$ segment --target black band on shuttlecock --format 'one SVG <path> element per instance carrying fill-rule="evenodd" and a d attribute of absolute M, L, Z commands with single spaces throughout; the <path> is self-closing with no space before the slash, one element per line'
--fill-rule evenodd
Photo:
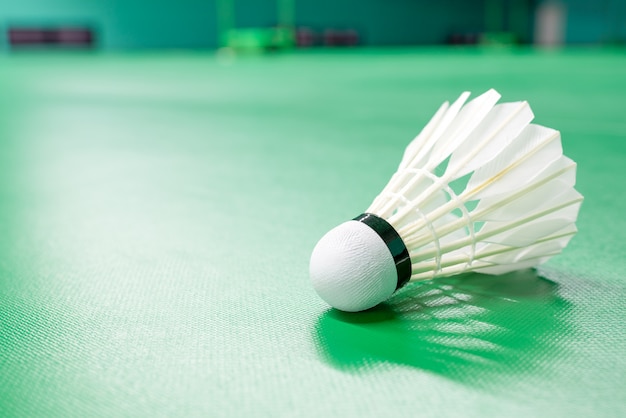
<path fill-rule="evenodd" d="M 392 254 L 395 264 L 397 272 L 397 290 L 404 286 L 410 279 L 412 271 L 411 262 L 408 250 L 399 234 L 387 221 L 371 213 L 363 213 L 352 220 L 364 223 L 375 231 L 382 239 Z"/>

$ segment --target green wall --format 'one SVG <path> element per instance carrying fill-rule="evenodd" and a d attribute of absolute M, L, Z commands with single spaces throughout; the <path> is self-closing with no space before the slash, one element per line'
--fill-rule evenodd
<path fill-rule="evenodd" d="M 600 1 L 578 0 L 569 0 L 565 3 L 567 11 L 567 17 L 566 38 L 567 42 L 574 44 L 580 44 L 604 42 L 612 43 L 617 42 L 626 43 L 626 0 L 604 0 Z"/>
<path fill-rule="evenodd" d="M 0 0 L 0 46 L 6 43 L 6 28 L 12 24 L 88 24 L 97 29 L 99 47 L 106 49 L 170 48 L 214 48 L 218 44 L 217 0 L 127 0 Z M 466 32 L 482 31 L 490 14 L 485 12 L 486 6 L 494 13 L 494 4 L 503 10 L 529 10 L 540 1 L 527 0 L 295 0 L 295 21 L 298 26 L 309 26 L 315 29 L 334 28 L 355 28 L 361 32 L 365 44 L 378 45 L 426 44 L 441 43 L 451 31 Z M 626 0 L 605 0 L 596 2 L 588 0 L 566 0 L 568 19 L 566 41 L 574 43 L 626 40 Z M 240 27 L 267 26 L 277 23 L 276 0 L 235 0 L 234 19 Z M 526 27 L 518 24 L 514 28 L 523 39 L 530 40 L 532 18 Z M 517 22 L 526 20 L 522 17 Z"/>
<path fill-rule="evenodd" d="M 0 21 L 3 39 L 9 24 L 48 24 L 85 23 L 94 26 L 98 31 L 98 44 L 106 49 L 162 48 L 201 48 L 217 46 L 217 11 L 216 0 L 182 0 L 175 2 L 168 0 L 1 0 L 0 11 Z M 310 26 L 316 29 L 333 28 L 355 28 L 361 31 L 365 42 L 376 45 L 437 43 L 443 41 L 449 30 L 480 30 L 483 24 L 482 1 L 442 0 L 438 2 L 406 0 L 298 0 L 295 6 L 296 24 Z M 277 23 L 276 0 L 236 0 L 235 18 L 236 24 L 244 27 L 273 25 Z"/>
<path fill-rule="evenodd" d="M 98 35 L 98 44 L 106 49 L 167 48 L 197 48 L 212 47 L 216 45 L 217 36 L 215 24 L 216 20 L 216 9 L 214 1 L 200 0 L 179 0 L 175 2 L 170 0 L 0 0 L 0 23 L 5 43 L 6 28 L 12 24 L 88 24 L 96 28 Z"/>
<path fill-rule="evenodd" d="M 354 27 L 362 33 L 367 43 L 378 45 L 428 44 L 443 42 L 450 31 L 467 31 L 474 32 L 484 29 L 483 1 L 444 0 L 432 1 L 397 0 L 379 1 L 343 0 L 339 2 L 332 0 L 298 1 L 296 9 L 297 23 L 304 25 L 310 25 L 315 28 L 334 24 L 340 27 Z"/>

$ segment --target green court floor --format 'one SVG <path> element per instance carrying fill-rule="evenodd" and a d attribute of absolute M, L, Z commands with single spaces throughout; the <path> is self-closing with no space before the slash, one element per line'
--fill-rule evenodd
<path fill-rule="evenodd" d="M 539 417 L 626 417 L 626 52 L 622 50 L 513 51 L 503 50 L 408 49 L 317 52 L 231 59 L 203 53 L 99 54 L 17 54 L 0 56 L 0 417 L 296 417 L 300 416 Z M 480 93 L 492 87 L 502 92 L 504 101 L 529 100 L 539 123 L 561 130 L 565 153 L 578 162 L 578 188 L 585 197 L 579 220 L 579 233 L 564 252 L 539 269 L 498 277 L 469 275 L 409 286 L 380 308 L 352 316 L 331 310 L 315 295 L 308 281 L 308 258 L 317 240 L 331 227 L 362 212 L 392 174 L 406 145 L 443 101 L 454 99 L 464 90 Z"/>

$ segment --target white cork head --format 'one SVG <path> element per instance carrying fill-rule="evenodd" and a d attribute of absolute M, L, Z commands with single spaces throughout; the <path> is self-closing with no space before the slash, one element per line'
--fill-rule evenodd
<path fill-rule="evenodd" d="M 362 222 L 354 221 L 348 221 L 336 227 L 323 236 L 317 244 L 312 254 L 310 262 L 310 277 L 314 288 L 321 298 L 333 307 L 343 311 L 354 312 L 365 310 L 377 305 L 391 296 L 396 289 L 398 280 L 396 266 L 391 252 L 381 237 L 370 227 Z"/>

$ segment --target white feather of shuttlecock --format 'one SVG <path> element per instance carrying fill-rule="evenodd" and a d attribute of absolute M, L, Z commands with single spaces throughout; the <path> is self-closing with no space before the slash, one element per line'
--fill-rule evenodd
<path fill-rule="evenodd" d="M 496 104 L 500 96 L 494 89 L 465 104 L 470 94 L 465 92 L 451 105 L 445 102 L 418 136 L 408 145 L 397 171 L 367 211 L 387 220 L 401 236 L 410 254 L 412 266 L 411 280 L 427 279 L 470 271 L 492 274 L 500 274 L 540 264 L 561 251 L 577 231 L 575 223 L 583 197 L 574 189 L 576 164 L 562 153 L 560 133 L 552 129 L 532 124 L 533 114 L 527 102 Z"/>

